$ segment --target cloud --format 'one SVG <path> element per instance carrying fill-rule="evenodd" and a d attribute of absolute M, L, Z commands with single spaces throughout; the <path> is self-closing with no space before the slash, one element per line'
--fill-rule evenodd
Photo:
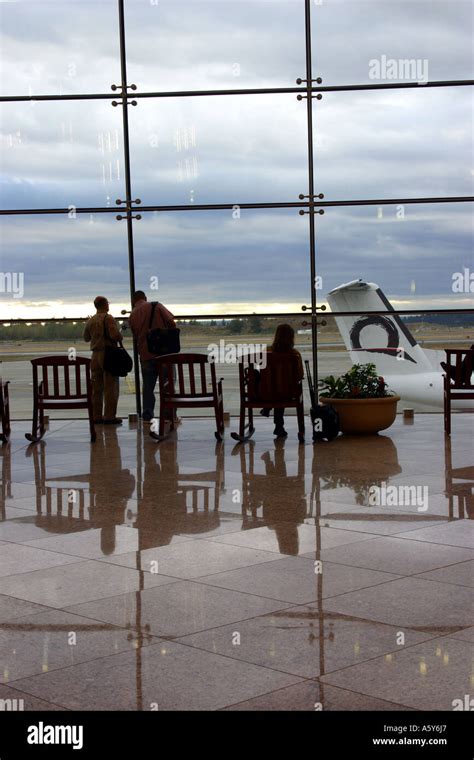
<path fill-rule="evenodd" d="M 232 203 L 297 201 L 299 193 L 307 193 L 306 102 L 287 94 L 188 98 L 140 99 L 137 108 L 129 107 L 133 195 L 148 204 Z M 325 199 L 384 198 L 472 194 L 472 91 L 466 87 L 383 92 L 327 93 L 314 106 L 316 191 L 325 193 Z M 308 219 L 296 209 L 245 211 L 235 220 L 230 211 L 150 213 L 134 225 L 137 285 L 146 287 L 150 277 L 159 275 L 162 300 L 196 309 L 203 304 L 286 304 L 289 309 L 309 300 Z M 304 76 L 304 6 L 300 0 L 193 2 L 126 0 L 128 72 L 140 91 L 275 86 L 293 86 L 297 76 Z M 121 111 L 105 100 L 0 104 L 2 157 L 1 204 L 3 208 L 113 207 L 125 195 Z M 317 217 L 317 271 L 323 275 L 324 291 L 358 276 L 379 282 L 389 296 L 457 300 L 450 291 L 451 273 L 465 266 L 474 268 L 471 204 L 427 206 L 405 206 L 403 220 L 394 206 L 363 208 L 327 208 L 324 217 Z M 430 80 L 472 77 L 471 4 L 463 1 L 327 1 L 313 7 L 314 72 L 328 84 L 369 82 L 369 60 L 382 57 L 428 59 Z M 107 92 L 119 76 L 117 11 L 115 2 L 2 3 L 3 42 L 1 94 Z M 112 301 L 128 303 L 128 259 L 125 223 L 114 220 L 117 212 L 89 217 L 37 216 L 2 217 L 1 270 L 25 272 L 25 303 L 60 301 L 81 309 L 106 285 Z M 413 278 L 417 285 L 416 297 L 409 294 Z M 2 316 L 9 299 L 1 297 Z"/>

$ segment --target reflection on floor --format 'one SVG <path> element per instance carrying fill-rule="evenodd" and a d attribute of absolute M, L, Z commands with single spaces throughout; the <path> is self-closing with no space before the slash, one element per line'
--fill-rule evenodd
<path fill-rule="evenodd" d="M 441 415 L 418 416 L 411 426 L 399 419 L 385 435 L 341 438 L 330 444 L 298 446 L 294 418 L 288 420 L 289 439 L 273 441 L 271 421 L 259 420 L 255 442 L 235 448 L 229 437 L 216 446 L 210 420 L 186 419 L 171 438 L 158 445 L 139 427 L 99 428 L 97 442 L 91 446 L 84 421 L 56 421 L 41 445 L 25 447 L 26 423 L 16 423 L 11 444 L 1 449 L 0 534 L 0 709 L 218 710 L 450 710 L 474 691 L 473 648 L 474 516 L 473 416 L 454 416 L 452 442 L 445 445 Z"/>

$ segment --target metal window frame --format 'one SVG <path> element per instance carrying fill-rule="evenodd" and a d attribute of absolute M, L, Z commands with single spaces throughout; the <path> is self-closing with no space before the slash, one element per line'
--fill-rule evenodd
<path fill-rule="evenodd" d="M 298 208 L 301 214 L 308 214 L 308 224 L 311 288 L 311 305 L 308 309 L 312 333 L 313 378 L 318 376 L 317 310 L 324 308 L 317 305 L 316 290 L 316 234 L 315 215 L 324 213 L 324 208 L 335 207 L 452 203 L 474 202 L 474 196 L 451 196 L 424 198 L 366 199 L 327 201 L 314 193 L 314 150 L 313 99 L 321 99 L 323 92 L 343 92 L 473 86 L 474 80 L 440 80 L 426 83 L 410 82 L 323 86 L 321 78 L 313 79 L 311 27 L 311 0 L 304 0 L 305 26 L 305 79 L 297 79 L 298 87 L 260 88 L 239 88 L 235 89 L 137 92 L 135 85 L 128 84 L 127 73 L 126 32 L 124 0 L 117 0 L 118 8 L 119 40 L 121 83 L 112 87 L 117 93 L 89 93 L 62 95 L 0 96 L 0 103 L 19 102 L 92 100 L 110 100 L 114 106 L 121 106 L 122 110 L 125 198 L 117 207 L 82 207 L 76 209 L 76 213 L 117 213 L 117 209 L 125 211 L 121 219 L 127 221 L 127 235 L 130 295 L 135 291 L 135 266 L 133 220 L 140 217 L 136 212 L 227 210 L 237 205 L 243 209 L 265 209 Z M 235 203 L 176 205 L 141 205 L 141 200 L 132 198 L 132 175 L 130 153 L 128 107 L 145 98 L 166 98 L 241 95 L 290 94 L 295 92 L 299 100 L 306 98 L 307 145 L 308 151 L 307 162 L 308 174 L 307 195 L 301 194 L 298 202 L 262 203 Z M 45 209 L 0 209 L 0 215 L 44 215 L 67 214 L 70 209 L 49 208 Z M 383 314 L 474 313 L 474 309 L 416 309 L 373 312 Z M 140 377 L 137 347 L 134 340 L 135 385 L 137 413 L 141 416 Z M 200 319 L 245 318 L 256 314 L 227 314 L 223 315 L 182 315 L 179 320 Z M 9 320 L 0 318 L 0 323 L 80 322 L 83 318 Z M 286 312 L 269 314 L 261 313 L 256 316 L 269 317 L 294 317 L 302 314 Z M 341 312 L 341 316 L 356 316 L 366 312 Z"/>

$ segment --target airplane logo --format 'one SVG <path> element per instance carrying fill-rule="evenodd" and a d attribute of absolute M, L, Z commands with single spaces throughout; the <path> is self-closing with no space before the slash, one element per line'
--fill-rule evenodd
<path fill-rule="evenodd" d="M 365 351 L 375 353 L 379 353 L 396 356 L 402 351 L 403 358 L 416 364 L 416 360 L 404 349 L 399 349 L 399 333 L 396 325 L 390 318 L 380 315 L 375 315 L 364 316 L 357 319 L 352 326 L 350 332 L 350 336 L 351 346 L 354 351 Z M 387 346 L 379 348 L 362 348 L 360 340 L 360 334 L 368 325 L 382 327 L 387 335 Z"/>

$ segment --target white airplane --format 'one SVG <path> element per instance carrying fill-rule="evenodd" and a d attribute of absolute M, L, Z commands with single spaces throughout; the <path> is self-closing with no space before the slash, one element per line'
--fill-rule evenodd
<path fill-rule="evenodd" d="M 327 300 L 347 349 L 353 363 L 375 363 L 378 374 L 384 377 L 390 388 L 408 402 L 415 404 L 419 411 L 437 410 L 443 407 L 443 371 L 439 363 L 445 360 L 445 354 L 443 350 L 423 349 L 397 314 L 392 316 L 371 314 L 374 310 L 393 311 L 393 307 L 377 284 L 355 280 L 339 286 L 328 293 Z M 452 409 L 472 409 L 474 405 L 471 400 L 453 400 Z M 337 317 L 337 311 L 367 311 L 363 316 L 349 317 Z"/>

